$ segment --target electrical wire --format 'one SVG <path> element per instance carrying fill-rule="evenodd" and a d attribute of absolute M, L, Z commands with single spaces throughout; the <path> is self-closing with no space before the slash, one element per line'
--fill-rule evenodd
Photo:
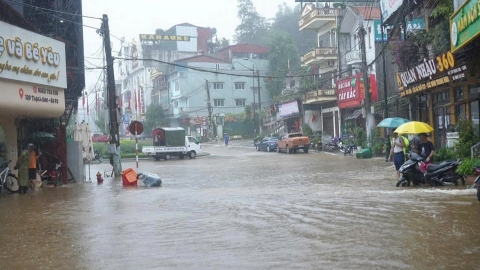
<path fill-rule="evenodd" d="M 62 14 L 69 15 L 77 16 L 85 18 L 96 19 L 102 20 L 102 18 L 95 17 L 83 15 L 61 11 L 60 11 L 53 9 L 45 8 L 33 5 L 18 1 L 14 0 L 3 0 L 5 1 L 28 7 L 34 8 L 34 9 L 47 11 L 54 12 Z"/>

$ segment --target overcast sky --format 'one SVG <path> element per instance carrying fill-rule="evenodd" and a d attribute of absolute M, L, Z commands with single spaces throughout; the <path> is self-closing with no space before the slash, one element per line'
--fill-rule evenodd
<path fill-rule="evenodd" d="M 83 5 L 83 15 L 101 18 L 104 13 L 108 15 L 111 34 L 118 38 L 125 37 L 127 41 L 137 38 L 140 33 L 154 33 L 157 28 L 166 30 L 174 25 L 182 23 L 190 23 L 196 26 L 217 28 L 217 37 L 226 37 L 232 44 L 236 26 L 240 23 L 237 17 L 237 0 L 162 0 L 158 1 L 150 0 L 122 1 L 100 0 L 84 0 Z M 93 29 L 84 26 L 84 38 L 86 67 L 101 66 L 101 60 L 91 58 L 102 57 L 101 51 L 102 39 Z M 294 0 L 251 0 L 259 13 L 268 19 L 274 17 L 279 5 L 285 2 L 292 7 L 296 4 Z M 86 71 L 86 91 L 95 84 L 100 73 L 99 71 Z M 99 20 L 84 18 L 84 25 L 98 28 L 102 24 Z M 113 51 L 119 51 L 119 40 L 112 37 Z"/>

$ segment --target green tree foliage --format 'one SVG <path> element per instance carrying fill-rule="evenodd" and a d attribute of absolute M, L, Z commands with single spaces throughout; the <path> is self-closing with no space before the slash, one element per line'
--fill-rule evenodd
<path fill-rule="evenodd" d="M 435 53 L 442 53 L 447 52 L 450 48 L 450 29 L 449 22 L 448 18 L 453 14 L 453 1 L 445 0 L 438 0 L 435 7 L 430 16 L 432 31 L 429 31 L 430 37 Z"/>
<path fill-rule="evenodd" d="M 95 126 L 99 129 L 102 134 L 110 134 L 110 132 L 108 129 L 108 125 L 105 125 L 106 115 L 105 110 L 102 109 L 97 112 L 97 119 L 94 120 L 94 122 Z M 103 109 L 103 106 L 102 107 Z"/>
<path fill-rule="evenodd" d="M 236 33 L 234 39 L 236 43 L 247 43 L 259 45 L 264 45 L 267 43 L 267 39 L 269 30 L 269 25 L 267 22 L 267 20 L 258 13 L 251 0 L 238 0 L 238 11 L 237 15 L 241 22 L 236 28 L 235 33 Z"/>
<path fill-rule="evenodd" d="M 269 74 L 272 78 L 266 79 L 266 87 L 273 98 L 279 97 L 286 86 L 286 80 L 285 78 L 288 74 L 288 62 L 290 62 L 290 69 L 292 74 L 298 74 L 300 70 L 300 57 L 297 46 L 292 37 L 287 34 L 279 32 L 273 32 L 270 36 L 268 42 L 269 56 L 268 54 L 269 66 Z"/>
<path fill-rule="evenodd" d="M 314 47 L 317 42 L 317 34 L 313 31 L 299 31 L 298 25 L 299 17 L 301 13 L 301 7 L 299 4 L 293 9 L 285 3 L 278 6 L 278 10 L 275 16 L 275 19 L 270 29 L 277 32 L 282 32 L 288 34 L 295 42 L 297 44 L 298 50 L 301 54 L 307 53 L 309 51 Z"/>
<path fill-rule="evenodd" d="M 161 127 L 166 125 L 166 120 L 164 116 L 163 109 L 161 105 L 152 103 L 147 108 L 145 115 L 144 132 L 149 132 L 153 130 L 153 129 L 157 127 Z"/>
<path fill-rule="evenodd" d="M 473 123 L 471 120 L 464 120 L 459 121 L 457 125 L 457 130 L 459 135 L 459 139 L 454 145 L 455 151 L 460 158 L 466 158 L 471 156 L 470 147 L 477 143 L 479 139 L 475 134 Z"/>

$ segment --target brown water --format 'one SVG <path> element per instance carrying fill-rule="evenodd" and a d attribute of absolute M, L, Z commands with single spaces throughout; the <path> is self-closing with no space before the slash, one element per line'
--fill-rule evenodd
<path fill-rule="evenodd" d="M 0 197 L 0 269 L 351 269 L 480 269 L 480 205 L 473 190 L 462 188 L 395 188 L 394 169 L 382 160 L 357 160 L 353 157 L 315 153 L 291 155 L 209 146 L 203 148 L 212 154 L 195 160 L 141 161 L 139 171 L 157 172 L 165 182 L 162 188 L 123 188 L 120 180 L 106 179 L 102 185 L 91 183 L 72 184 L 56 188 L 43 188 L 41 192 L 25 195 L 3 193 Z M 91 166 L 91 179 L 95 180 L 96 172 L 110 166 L 104 164 Z M 123 169 L 135 166 L 133 162 L 123 162 Z"/>

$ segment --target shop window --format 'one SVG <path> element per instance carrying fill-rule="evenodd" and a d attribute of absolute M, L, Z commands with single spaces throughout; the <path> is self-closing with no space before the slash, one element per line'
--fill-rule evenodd
<path fill-rule="evenodd" d="M 462 87 L 456 87 L 454 90 L 454 101 L 462 101 L 463 99 L 463 91 Z"/>
<path fill-rule="evenodd" d="M 480 96 L 480 85 L 478 84 L 469 88 L 469 97 L 472 98 L 476 98 Z"/>
<path fill-rule="evenodd" d="M 466 119 L 466 116 L 465 111 L 466 107 L 465 104 L 461 104 L 456 106 L 456 119 L 459 120 Z"/>
<path fill-rule="evenodd" d="M 475 130 L 475 135 L 478 136 L 480 135 L 479 130 L 479 101 L 475 101 L 470 103 L 471 112 L 472 120 Z"/>

